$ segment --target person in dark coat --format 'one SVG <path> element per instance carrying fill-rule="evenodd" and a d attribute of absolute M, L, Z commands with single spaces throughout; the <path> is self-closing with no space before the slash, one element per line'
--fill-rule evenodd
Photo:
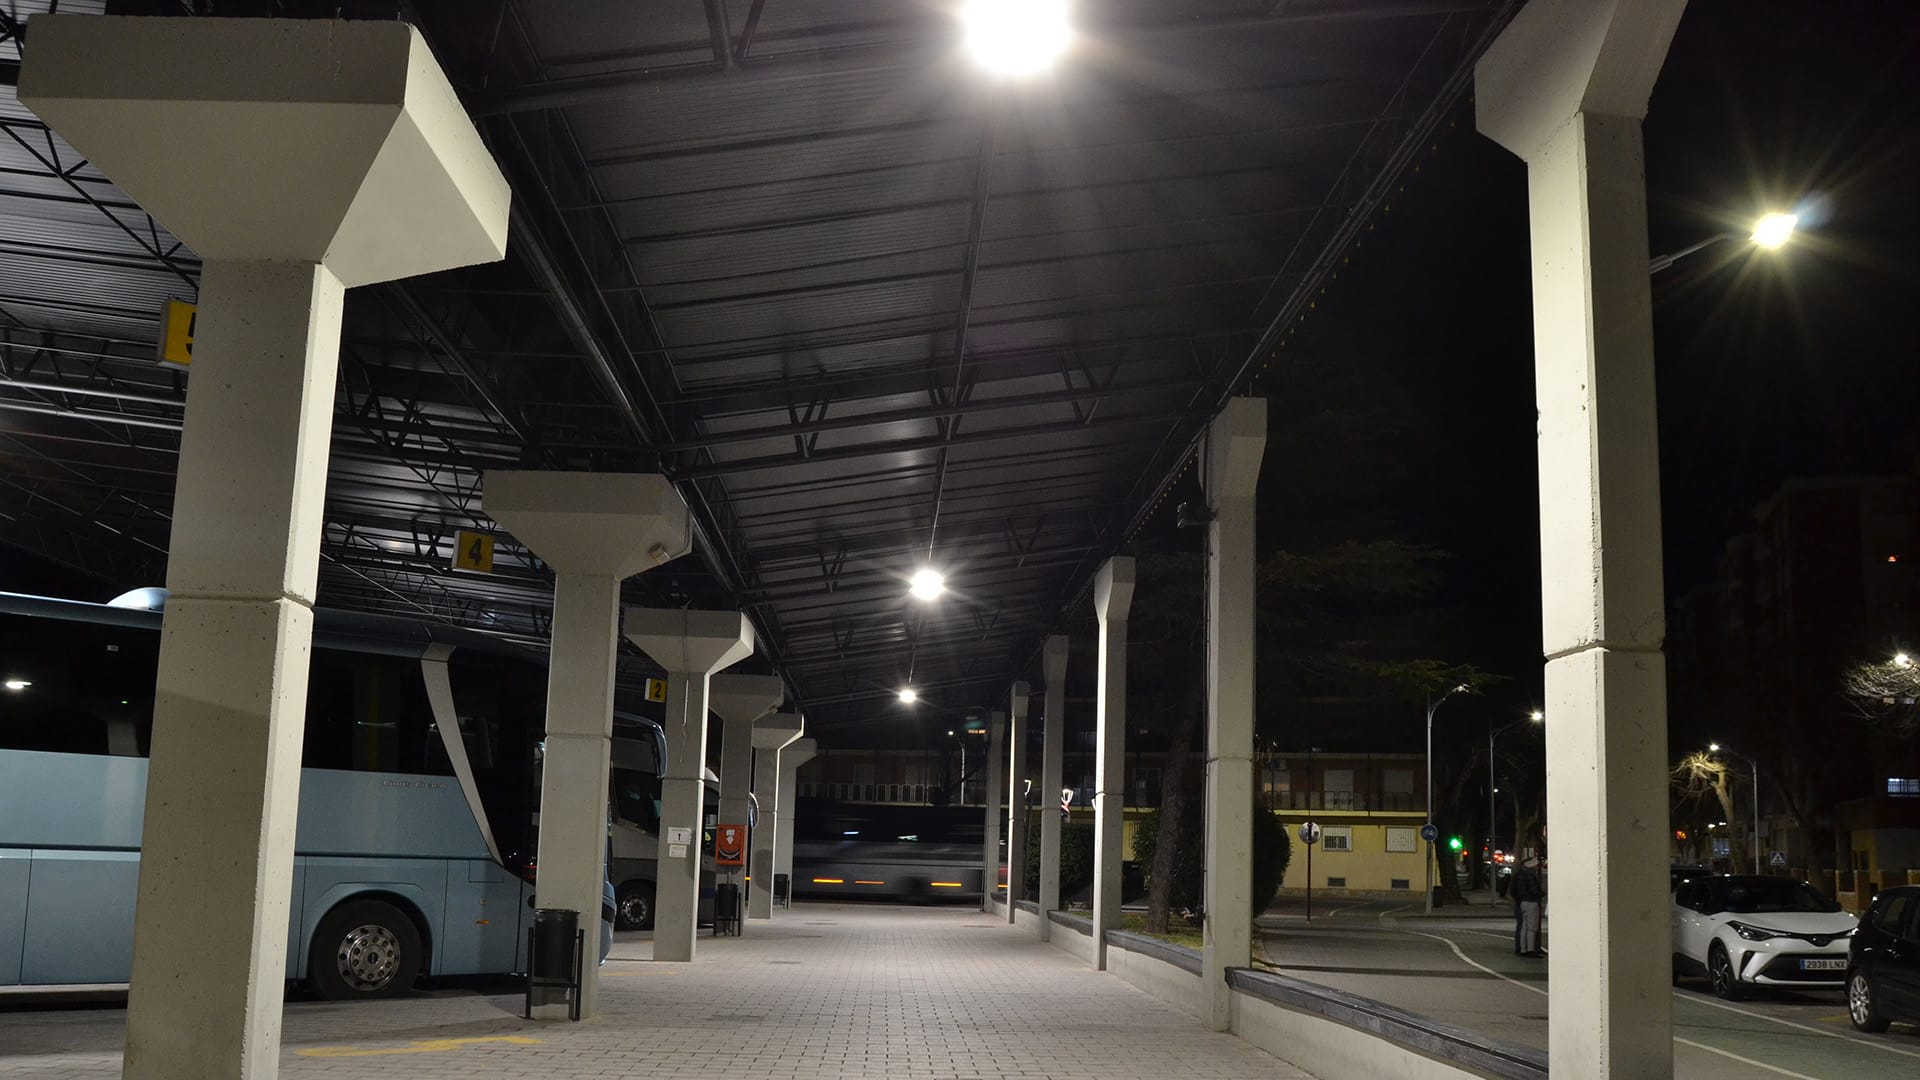
<path fill-rule="evenodd" d="M 1546 892 L 1541 860 L 1531 847 L 1523 851 L 1520 866 L 1513 872 L 1510 890 L 1515 906 L 1515 951 L 1517 955 L 1530 958 L 1539 958 L 1547 955 L 1541 948 L 1541 918 Z"/>

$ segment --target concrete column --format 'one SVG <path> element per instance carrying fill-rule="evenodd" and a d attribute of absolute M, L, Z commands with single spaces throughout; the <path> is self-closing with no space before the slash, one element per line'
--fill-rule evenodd
<path fill-rule="evenodd" d="M 712 679 L 711 710 L 723 723 L 719 777 L 720 785 L 719 820 L 721 824 L 749 825 L 752 801 L 750 797 L 757 723 L 780 705 L 785 696 L 785 685 L 779 677 L 767 675 L 725 674 Z M 752 875 L 747 867 L 717 869 L 717 879 L 746 885 L 743 879 Z"/>
<path fill-rule="evenodd" d="M 686 506 L 664 476 L 639 474 L 496 471 L 484 476 L 483 510 L 556 571 L 551 634 L 537 860 L 536 906 L 577 911 L 590 944 L 596 942 L 606 876 L 607 814 L 615 667 L 619 648 L 620 586 L 622 579 L 692 550 Z M 598 964 L 585 964 L 580 1015 L 593 1015 L 597 1006 Z M 569 1011 L 563 1003 L 536 1004 L 536 1017 L 566 1020 Z"/>
<path fill-rule="evenodd" d="M 777 839 L 783 826 L 782 818 L 791 811 L 792 795 L 781 781 L 783 749 L 798 740 L 804 731 L 803 717 L 796 713 L 781 713 L 765 717 L 756 722 L 753 733 L 754 761 L 753 791 L 760 807 L 760 823 L 752 830 L 747 918 L 768 919 L 771 915 L 774 878 L 777 871 Z"/>
<path fill-rule="evenodd" d="M 1014 901 L 1022 899 L 1028 819 L 1024 790 L 1028 776 L 1026 766 L 1027 716 L 1031 695 L 1029 685 L 1024 681 L 1016 681 L 1012 686 L 1008 730 L 1009 764 L 1007 791 L 1007 849 L 1008 855 L 1007 920 L 1011 925 L 1015 920 Z"/>
<path fill-rule="evenodd" d="M 817 744 L 812 738 L 801 738 L 781 751 L 779 761 L 780 778 L 778 791 L 779 819 L 775 840 L 775 875 L 786 875 L 791 882 L 793 870 L 793 847 L 797 792 L 797 770 L 817 754 Z"/>
<path fill-rule="evenodd" d="M 1002 791 L 1005 744 L 1006 714 L 997 710 L 990 713 L 986 780 L 984 793 L 983 880 L 982 911 L 989 911 L 990 901 L 999 896 L 998 881 L 998 865 L 1000 857 L 1002 818 L 999 803 Z"/>
<path fill-rule="evenodd" d="M 1135 582 L 1135 562 L 1132 557 L 1116 556 L 1103 565 L 1095 581 L 1095 603 L 1100 625 L 1096 727 L 1094 879 L 1092 913 L 1095 970 L 1106 969 L 1105 930 L 1121 928 L 1124 821 L 1124 756 L 1126 717 L 1127 623 Z"/>
<path fill-rule="evenodd" d="M 1060 907 L 1060 865 L 1063 816 L 1054 808 L 1063 787 L 1063 761 L 1065 716 L 1064 699 L 1068 638 L 1058 635 L 1048 638 L 1043 649 L 1043 674 L 1046 681 L 1043 720 L 1041 839 L 1041 853 L 1037 903 L 1042 914 L 1036 926 L 1041 940 L 1049 940 L 1051 922 L 1045 914 Z"/>
<path fill-rule="evenodd" d="M 1477 66 L 1478 128 L 1527 162 L 1539 431 L 1549 821 L 1552 827 L 1554 953 L 1551 972 L 1550 1066 L 1557 1075 L 1650 1078 L 1673 1076 L 1667 897 L 1662 870 L 1668 820 L 1660 503 L 1641 120 L 1684 6 L 1681 0 L 1535 0 L 1523 9 Z"/>
<path fill-rule="evenodd" d="M 710 676 L 751 654 L 755 636 L 744 615 L 734 612 L 631 608 L 626 611 L 626 636 L 667 672 L 668 694 L 663 722 L 667 745 L 667 761 L 662 776 L 661 853 L 658 861 L 653 959 L 659 961 L 691 962 L 694 958 L 702 858 L 701 843 L 708 711 L 710 707 Z"/>
<path fill-rule="evenodd" d="M 306 687 L 344 288 L 503 257 L 509 192 L 422 41 L 405 24 L 119 18 L 41 15 L 32 18 L 34 47 L 19 76 L 18 98 L 204 259 L 193 372 L 179 456 L 138 893 L 124 1074 L 144 1080 L 276 1076 Z"/>
<path fill-rule="evenodd" d="M 1208 710 L 1205 797 L 1204 912 L 1202 974 L 1209 1001 L 1208 1023 L 1216 1031 L 1230 1030 L 1231 993 L 1224 978 L 1227 968 L 1249 966 L 1251 957 L 1252 829 L 1256 586 L 1255 497 L 1266 437 L 1266 404 L 1263 398 L 1234 398 L 1214 421 L 1207 436 L 1207 497 L 1213 517 L 1208 533 Z"/>

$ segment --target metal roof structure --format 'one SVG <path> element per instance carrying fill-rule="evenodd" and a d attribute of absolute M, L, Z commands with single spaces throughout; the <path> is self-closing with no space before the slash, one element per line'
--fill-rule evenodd
<path fill-rule="evenodd" d="M 910 681 L 926 700 L 958 706 L 999 699 L 1180 472 L 1209 418 L 1273 356 L 1470 82 L 1472 64 L 1517 4 L 1495 0 L 1115 0 L 1080 3 L 1076 45 L 1053 72 L 997 82 L 969 64 L 948 6 L 859 0 L 662 0 L 656 3 L 423 0 L 391 6 L 425 33 L 515 190 L 507 261 L 351 293 L 346 320 L 323 551 L 323 604 L 404 613 L 543 642 L 550 581 L 538 559 L 503 536 L 492 575 L 449 570 L 456 529 L 498 530 L 478 509 L 488 468 L 664 470 L 693 509 L 699 555 L 630 581 L 629 603 L 742 608 L 758 628 L 762 655 L 816 721 L 858 721 Z M 0 540 L 132 586 L 161 580 L 186 374 L 153 362 L 159 304 L 195 296 L 198 260 L 0 88 Z M 942 569 L 952 591 L 930 606 L 907 598 L 906 577 L 923 564 Z M 8 4 L 0 57 L 18 58 L 22 23 L 47 3 Z"/>

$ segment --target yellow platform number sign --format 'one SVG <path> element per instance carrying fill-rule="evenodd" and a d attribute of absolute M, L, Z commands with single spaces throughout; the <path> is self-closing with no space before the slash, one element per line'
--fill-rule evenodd
<path fill-rule="evenodd" d="M 651 702 L 665 702 L 667 698 L 668 685 L 666 680 L 649 678 L 646 684 L 646 699 Z"/>
<path fill-rule="evenodd" d="M 161 314 L 161 330 L 157 360 L 160 364 L 184 368 L 190 367 L 197 319 L 197 305 L 169 298 L 163 304 Z"/>
<path fill-rule="evenodd" d="M 494 538 L 487 534 L 460 530 L 456 537 L 456 543 L 452 565 L 454 569 L 465 570 L 489 574 L 493 570 Z"/>

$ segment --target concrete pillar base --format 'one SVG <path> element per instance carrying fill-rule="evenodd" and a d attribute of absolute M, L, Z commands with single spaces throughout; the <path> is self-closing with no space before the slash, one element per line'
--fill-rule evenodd
<path fill-rule="evenodd" d="M 1124 820 L 1124 757 L 1126 719 L 1127 621 L 1135 584 L 1135 561 L 1132 557 L 1116 556 L 1103 565 L 1095 580 L 1095 604 L 1100 627 L 1098 700 L 1096 726 L 1094 876 L 1092 915 L 1093 968 L 1105 971 L 1107 950 L 1105 931 L 1122 929 L 1122 892 Z"/>
<path fill-rule="evenodd" d="M 1046 681 L 1043 719 L 1043 748 L 1041 778 L 1041 852 L 1037 902 L 1041 915 L 1035 924 L 1040 940 L 1049 940 L 1051 922 L 1046 913 L 1058 909 L 1060 902 L 1060 859 L 1063 816 L 1054 804 L 1063 788 L 1063 764 L 1065 717 L 1065 689 L 1068 642 L 1067 637 L 1055 635 L 1047 639 L 1043 652 L 1043 673 Z"/>
<path fill-rule="evenodd" d="M 769 919 L 772 913 L 774 877 L 777 873 L 777 842 L 785 809 L 782 804 L 791 804 L 791 798 L 782 789 L 782 751 L 801 737 L 804 730 L 804 719 L 798 714 L 775 714 L 758 720 L 754 729 L 754 792 L 760 808 L 760 822 L 752 831 L 747 918 L 761 920 Z"/>

